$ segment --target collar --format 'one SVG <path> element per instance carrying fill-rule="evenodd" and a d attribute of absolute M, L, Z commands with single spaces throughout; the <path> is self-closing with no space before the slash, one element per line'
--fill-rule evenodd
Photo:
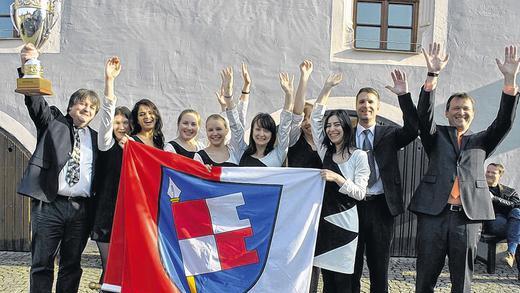
<path fill-rule="evenodd" d="M 356 128 L 356 136 L 358 137 L 363 134 L 363 131 L 367 129 L 369 129 L 373 136 L 374 138 L 375 136 L 375 124 L 368 128 L 364 128 L 362 125 L 358 124 Z"/>

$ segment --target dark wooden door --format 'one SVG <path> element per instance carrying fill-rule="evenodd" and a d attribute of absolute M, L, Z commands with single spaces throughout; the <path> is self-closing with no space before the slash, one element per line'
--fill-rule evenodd
<path fill-rule="evenodd" d="M 0 250 L 17 251 L 30 251 L 30 199 L 26 197 L 21 196 L 16 193 L 16 188 L 22 176 L 31 154 L 25 148 L 22 144 L 0 126 Z"/>

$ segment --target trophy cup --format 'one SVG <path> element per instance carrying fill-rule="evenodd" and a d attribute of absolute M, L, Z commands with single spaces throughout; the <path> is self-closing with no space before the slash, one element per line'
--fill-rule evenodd
<path fill-rule="evenodd" d="M 10 13 L 12 22 L 14 27 L 18 32 L 21 38 L 25 44 L 31 43 L 39 50 L 48 39 L 51 31 L 58 19 L 59 0 L 14 0 L 10 7 Z M 37 95 L 53 95 L 52 88 L 50 81 L 42 77 L 43 70 L 39 60 L 35 59 L 29 59 L 23 66 L 24 77 L 17 79 L 17 88 L 15 92 L 30 96 Z"/>

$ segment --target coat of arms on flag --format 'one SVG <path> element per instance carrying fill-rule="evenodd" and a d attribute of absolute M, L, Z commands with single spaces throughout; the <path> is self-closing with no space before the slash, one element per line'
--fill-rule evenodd
<path fill-rule="evenodd" d="M 122 172 L 108 262 L 102 290 L 116 292 L 307 292 L 309 283 L 324 186 L 318 170 L 307 169 L 215 167 L 210 172 L 200 163 L 175 154 L 168 153 L 137 143 L 130 142 L 125 148 Z"/>

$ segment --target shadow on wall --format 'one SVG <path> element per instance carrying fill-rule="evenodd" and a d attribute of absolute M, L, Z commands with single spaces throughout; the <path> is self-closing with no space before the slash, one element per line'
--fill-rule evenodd
<path fill-rule="evenodd" d="M 471 131 L 478 132 L 486 129 L 493 121 L 495 119 L 498 112 L 501 96 L 503 84 L 503 80 L 501 79 L 492 83 L 468 92 L 468 94 L 474 98 L 476 102 L 474 119 L 470 128 Z M 518 130 L 520 126 L 520 122 L 518 118 L 516 118 L 510 131 L 506 137 L 492 155 L 497 155 L 511 151 L 520 148 L 520 134 Z M 437 101 L 444 101 L 443 103 L 436 106 L 435 111 L 436 123 L 446 125 L 448 122 L 444 115 L 446 102 L 449 97 L 441 97 L 437 96 Z"/>

